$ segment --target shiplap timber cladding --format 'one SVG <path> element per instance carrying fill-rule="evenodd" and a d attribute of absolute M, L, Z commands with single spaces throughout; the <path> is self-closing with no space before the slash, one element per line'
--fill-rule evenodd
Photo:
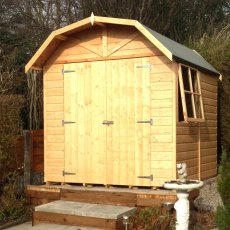
<path fill-rule="evenodd" d="M 134 20 L 115 19 L 111 18 L 95 17 L 93 27 L 88 18 L 53 32 L 26 66 L 26 72 L 30 69 L 43 69 L 44 75 L 44 121 L 45 151 L 45 181 L 53 182 L 136 186 L 162 186 L 165 181 L 177 179 L 176 162 L 186 162 L 188 167 L 188 178 L 193 179 L 203 179 L 216 175 L 217 95 L 217 71 L 202 59 L 201 70 L 193 57 L 200 58 L 196 53 L 183 47 L 182 58 L 187 58 L 184 53 L 191 55 L 191 62 L 193 66 L 199 73 L 205 120 L 201 122 L 178 122 L 179 75 L 180 65 L 178 61 L 180 45 L 148 29 Z M 211 75 L 201 72 L 206 68 Z M 190 60 L 185 59 L 187 66 Z M 173 45 L 178 48 L 174 51 Z"/>
<path fill-rule="evenodd" d="M 205 115 L 206 121 L 200 125 L 200 175 L 201 179 L 205 179 L 205 178 L 213 176 L 217 173 L 217 89 L 218 83 L 217 79 L 210 76 L 206 74 L 201 74 L 201 84 L 202 90 Z"/>
<path fill-rule="evenodd" d="M 62 72 L 63 65 L 47 65 L 44 69 L 44 89 L 43 87 L 44 93 L 44 169 L 45 181 L 55 181 L 64 182 L 64 179 L 61 173 L 63 169 L 64 157 L 64 138 L 65 140 L 64 132 L 64 128 L 62 125 L 62 121 L 64 114 L 64 80 Z"/>
<path fill-rule="evenodd" d="M 205 121 L 199 124 L 193 123 L 185 123 L 177 122 L 177 162 L 186 162 L 188 167 L 188 173 L 190 179 L 203 179 L 211 177 L 217 174 L 217 169 L 217 87 L 218 79 L 203 73 L 202 72 L 200 78 L 201 82 L 201 86 L 205 117 Z"/>

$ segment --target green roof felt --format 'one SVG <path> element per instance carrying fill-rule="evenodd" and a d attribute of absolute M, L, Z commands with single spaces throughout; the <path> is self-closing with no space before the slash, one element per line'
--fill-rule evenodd
<path fill-rule="evenodd" d="M 215 75 L 219 76 L 221 74 L 211 65 L 200 55 L 194 50 L 191 49 L 168 38 L 158 33 L 143 25 L 160 43 L 172 53 L 173 60 L 177 61 L 181 63 L 186 64 L 190 66 L 201 70 L 209 73 Z"/>

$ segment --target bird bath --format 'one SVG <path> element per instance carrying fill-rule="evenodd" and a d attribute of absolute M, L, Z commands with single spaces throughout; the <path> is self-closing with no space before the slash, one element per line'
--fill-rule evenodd
<path fill-rule="evenodd" d="M 176 220 L 177 218 L 176 225 L 176 230 L 188 230 L 189 222 L 189 199 L 188 201 L 189 191 L 190 191 L 194 189 L 197 189 L 203 186 L 203 182 L 202 181 L 194 180 L 190 180 L 186 179 L 187 175 L 186 165 L 187 164 L 183 163 L 181 164 L 177 164 L 179 178 L 180 179 L 167 182 L 165 182 L 164 187 L 164 188 L 174 190 L 176 190 L 177 195 L 178 199 L 174 206 L 174 207 L 176 211 Z"/>

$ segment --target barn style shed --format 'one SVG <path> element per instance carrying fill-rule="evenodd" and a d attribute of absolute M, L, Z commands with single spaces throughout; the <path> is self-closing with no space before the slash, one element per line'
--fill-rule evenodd
<path fill-rule="evenodd" d="M 217 169 L 217 84 L 220 73 L 203 59 L 197 52 L 159 34 L 134 20 L 92 16 L 52 32 L 25 67 L 25 71 L 43 71 L 44 85 L 45 182 L 52 182 L 112 185 L 139 186 L 162 186 L 165 181 L 177 179 L 176 162 L 187 162 L 188 178 L 193 179 L 204 179 L 216 175 Z"/>

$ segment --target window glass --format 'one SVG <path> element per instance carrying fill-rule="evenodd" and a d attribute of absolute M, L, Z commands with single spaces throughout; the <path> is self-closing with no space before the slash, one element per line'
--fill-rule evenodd
<path fill-rule="evenodd" d="M 192 82 L 193 92 L 199 93 L 198 82 L 197 74 L 195 70 L 191 70 L 191 76 Z"/>
<path fill-rule="evenodd" d="M 201 96 L 199 95 L 194 95 L 194 99 L 196 111 L 196 117 L 198 118 L 202 118 L 201 103 Z"/>
<path fill-rule="evenodd" d="M 192 94 L 186 93 L 185 92 L 185 97 L 187 109 L 188 117 L 194 117 L 194 115 L 192 103 Z"/>
<path fill-rule="evenodd" d="M 183 109 L 181 95 L 180 89 L 180 85 L 178 83 L 178 89 L 179 87 L 178 94 L 178 120 L 180 121 L 184 121 Z"/>
<path fill-rule="evenodd" d="M 182 75 L 184 87 L 184 90 L 189 91 L 190 91 L 189 76 L 188 70 L 190 70 L 186 67 L 182 66 Z"/>

